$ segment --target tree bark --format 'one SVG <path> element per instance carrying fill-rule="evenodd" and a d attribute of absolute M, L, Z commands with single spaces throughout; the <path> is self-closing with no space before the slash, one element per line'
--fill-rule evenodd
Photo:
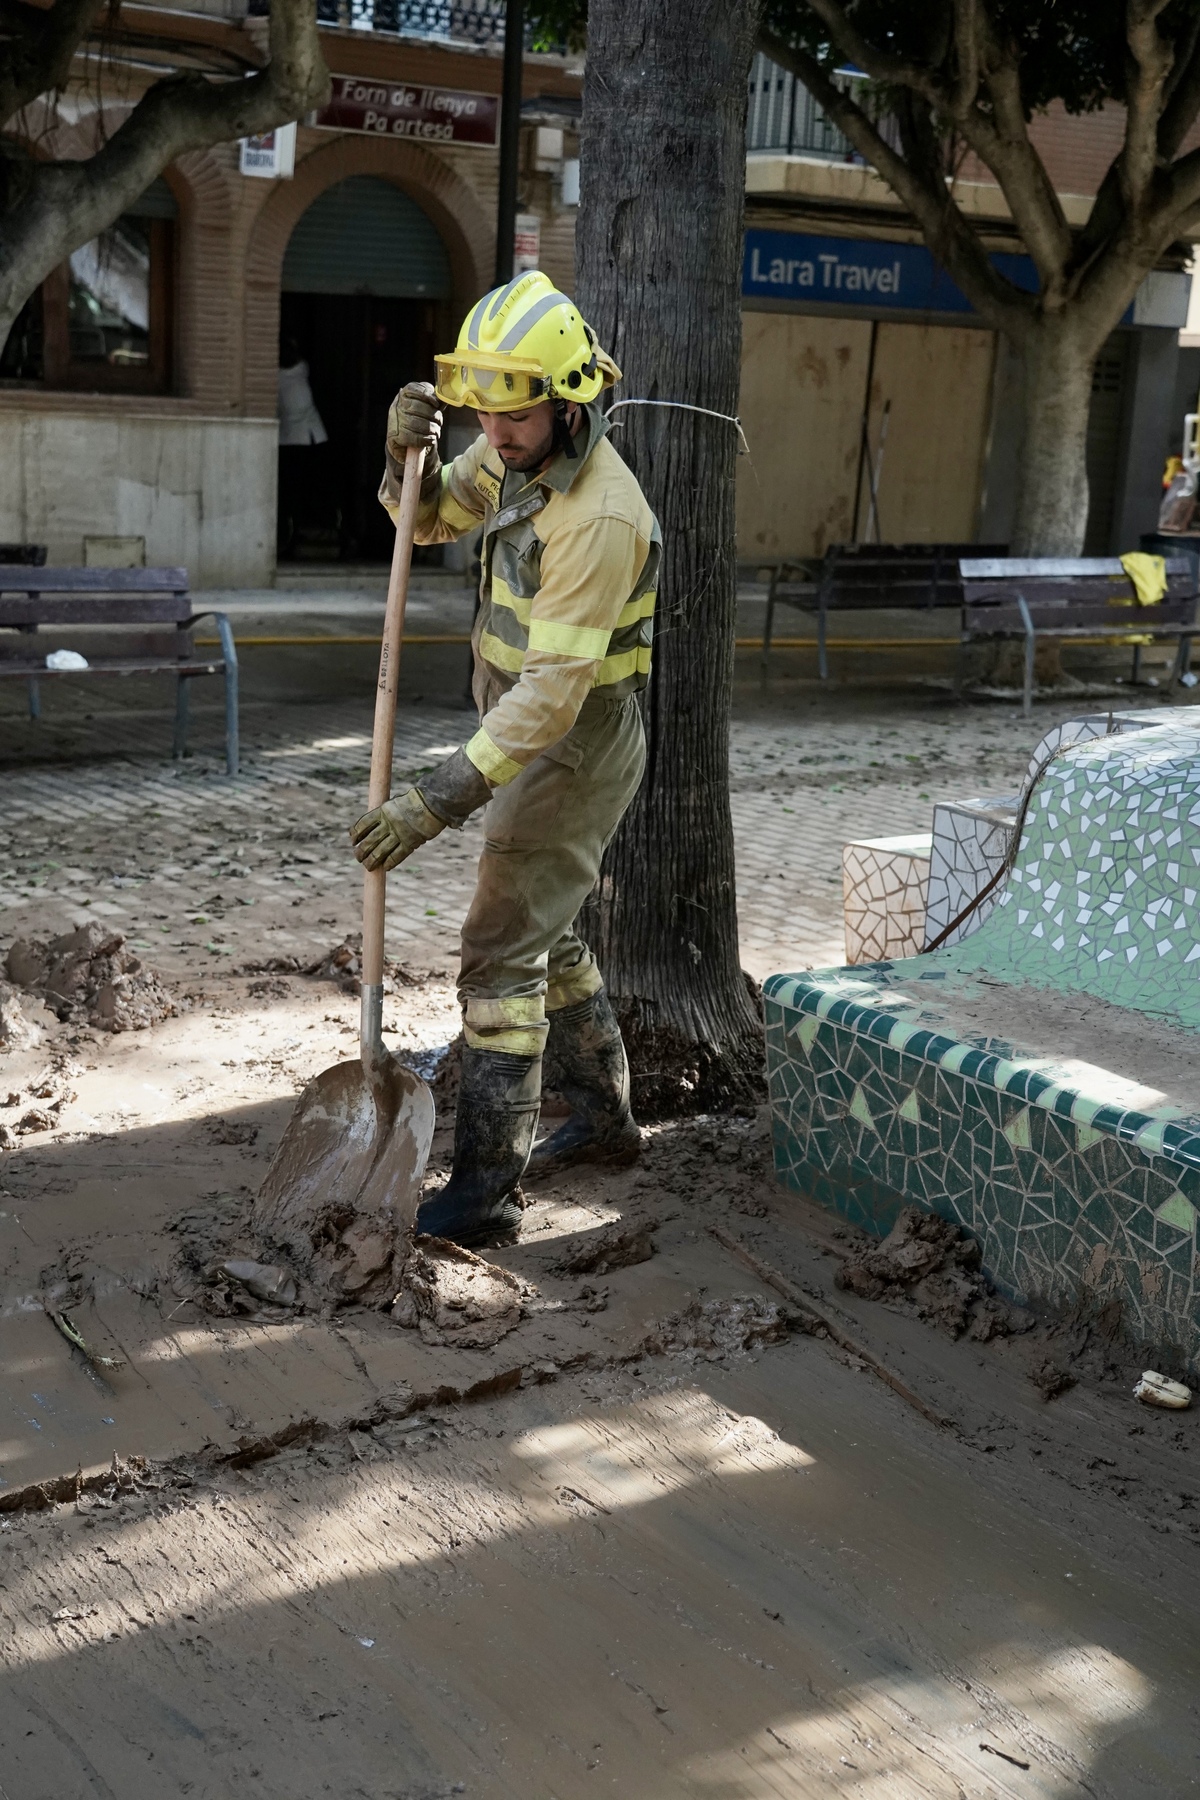
<path fill-rule="evenodd" d="M 1077 556 L 1081 554 L 1087 521 L 1089 495 L 1086 466 L 1086 446 L 1095 346 L 1074 321 L 1053 317 L 1040 320 L 1024 335 L 1024 434 L 1017 502 L 1010 549 L 1013 556 Z"/>
<path fill-rule="evenodd" d="M 661 525 L 664 543 L 653 668 L 645 706 L 649 753 L 646 779 L 611 849 L 584 919 L 627 1036 L 636 1109 L 647 1118 L 750 1104 L 762 1087 L 762 1025 L 739 959 L 728 757 L 736 595 L 734 496 L 741 331 L 740 308 L 747 83 L 759 5 L 731 0 L 591 0 L 585 82 L 578 259 L 579 305 L 625 373 L 615 398 L 681 402 L 727 416 L 720 419 L 662 406 L 627 406 L 616 413 L 615 443 L 635 473 Z"/>

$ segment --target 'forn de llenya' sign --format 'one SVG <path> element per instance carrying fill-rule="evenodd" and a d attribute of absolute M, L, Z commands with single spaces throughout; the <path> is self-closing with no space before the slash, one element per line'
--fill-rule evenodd
<path fill-rule="evenodd" d="M 751 229 L 746 232 L 742 292 L 747 297 L 891 310 L 971 313 L 970 303 L 924 245 Z M 992 253 L 993 264 L 1017 287 L 1036 292 L 1038 279 L 1031 259 L 1020 254 Z"/>
<path fill-rule="evenodd" d="M 367 77 L 334 75 L 330 102 L 314 114 L 311 121 L 316 127 L 434 143 L 492 146 L 497 142 L 499 103 L 497 95 L 436 88 L 401 82 L 383 82 Z"/>

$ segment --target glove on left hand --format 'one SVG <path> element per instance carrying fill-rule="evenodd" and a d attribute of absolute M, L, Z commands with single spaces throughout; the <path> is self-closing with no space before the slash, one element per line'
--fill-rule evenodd
<path fill-rule="evenodd" d="M 368 870 L 392 870 L 445 828 L 444 822 L 429 810 L 414 787 L 399 798 L 390 800 L 361 816 L 351 828 L 350 836 L 356 858 Z"/>

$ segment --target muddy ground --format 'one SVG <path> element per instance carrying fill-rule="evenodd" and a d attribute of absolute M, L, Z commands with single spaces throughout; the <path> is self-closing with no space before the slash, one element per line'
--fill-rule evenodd
<path fill-rule="evenodd" d="M 2 1463 L 0 1785 L 8 1800 L 162 1796 L 474 1796 L 1163 1795 L 1200 1787 L 1198 1415 L 1151 1413 L 1130 1397 L 1140 1360 L 1095 1321 L 1013 1319 L 1011 1335 L 955 1337 L 922 1297 L 845 1280 L 861 1249 L 832 1219 L 773 1183 L 764 1117 L 654 1127 L 636 1170 L 575 1175 L 531 1192 L 521 1244 L 489 1255 L 517 1281 L 516 1317 L 484 1348 L 372 1309 L 220 1317 L 176 1292 L 181 1234 L 211 1231 L 256 1188 L 303 1075 L 353 1049 L 355 997 L 322 978 L 223 974 L 192 988 L 192 1011 L 117 1037 L 42 1017 L 40 1043 L 5 1059 L 12 1092 L 26 1094 L 48 1068 L 67 1091 L 51 1130 L 24 1133 L 3 1161 L 6 1418 Z M 434 1039 L 452 1015 L 445 977 L 423 976 L 402 991 L 410 1035 Z M 126 1363 L 104 1370 L 63 1339 L 42 1308 L 56 1295 L 92 1351 Z"/>
<path fill-rule="evenodd" d="M 1177 1796 L 1200 1790 L 1200 1414 L 1150 1412 L 1130 1392 L 1142 1364 L 1110 1320 L 1003 1316 L 955 1256 L 913 1282 L 888 1279 L 836 1221 L 774 1183 L 763 1117 L 652 1127 L 638 1168 L 531 1188 L 521 1244 L 493 1252 L 486 1305 L 467 1270 L 464 1304 L 300 1310 L 212 1295 L 184 1277 L 220 1255 L 258 1186 L 304 1080 L 357 1048 L 357 1001 L 334 969 L 304 974 L 355 927 L 356 889 L 336 827 L 364 752 L 330 730 L 315 753 L 266 750 L 236 793 L 198 767 L 148 790 L 64 766 L 1 845 L 20 877 L 0 938 L 46 940 L 91 921 L 125 940 L 106 973 L 123 980 L 127 954 L 158 972 L 173 1012 L 150 1027 L 110 1033 L 87 985 L 49 1011 L 28 987 L 8 995 L 0 1082 L 0 1273 L 3 1421 L 0 1446 L 0 1795 L 6 1800 L 363 1796 L 366 1800 L 776 1797 Z M 428 876 L 397 886 L 388 1040 L 430 1074 L 453 1031 L 453 926 Z M 850 756 L 848 719 L 815 750 L 779 740 L 819 786 Z M 898 772 L 868 743 L 851 773 L 884 802 Z M 961 793 L 985 762 L 988 721 L 958 733 Z M 471 840 L 437 847 L 461 885 Z M 435 1141 L 431 1181 L 446 1168 L 450 1116 Z M 899 733 L 895 762 L 932 754 Z M 69 1342 L 46 1309 L 61 1311 L 87 1348 Z M 310 770 L 357 759 L 335 782 Z"/>

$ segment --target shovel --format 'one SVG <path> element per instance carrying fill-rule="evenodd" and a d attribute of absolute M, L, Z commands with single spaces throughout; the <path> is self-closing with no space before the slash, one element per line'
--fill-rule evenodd
<path fill-rule="evenodd" d="M 306 1086 L 265 1178 L 253 1214 L 254 1231 L 277 1246 L 286 1246 L 332 1296 L 352 1298 L 386 1277 L 397 1234 L 412 1226 L 434 1127 L 434 1103 L 428 1086 L 389 1052 L 382 1038 L 386 874 L 381 870 L 364 872 L 360 1059 L 325 1069 Z M 399 663 L 424 450 L 407 450 L 390 575 L 376 699 L 367 809 L 378 807 L 390 794 Z"/>

